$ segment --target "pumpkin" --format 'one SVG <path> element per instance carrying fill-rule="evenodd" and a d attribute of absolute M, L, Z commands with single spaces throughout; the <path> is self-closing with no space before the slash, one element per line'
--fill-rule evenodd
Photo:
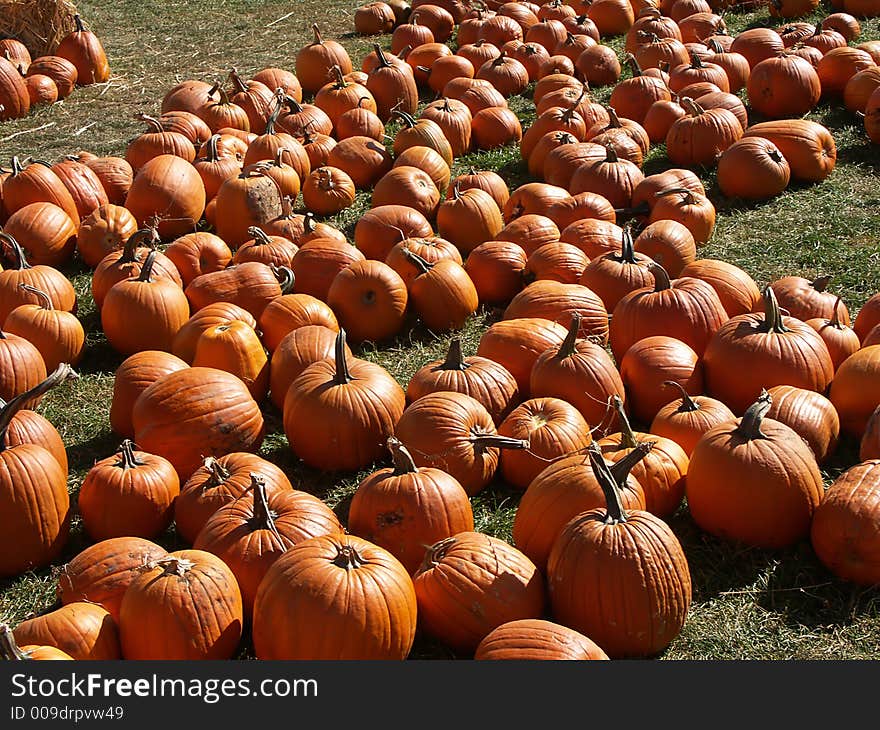
<path fill-rule="evenodd" d="M 510 192 L 505 181 L 498 173 L 489 170 L 477 171 L 471 168 L 468 173 L 458 176 L 452 180 L 452 185 L 459 184 L 459 189 L 463 191 L 474 188 L 478 188 L 490 194 L 500 209 L 503 211 L 510 196 Z M 447 198 L 454 189 L 447 190 Z"/>
<path fill-rule="evenodd" d="M 27 645 L 21 648 L 16 644 L 13 633 L 7 624 L 0 624 L 0 656 L 5 660 L 74 660 L 69 654 L 53 646 L 43 645 Z"/>
<path fill-rule="evenodd" d="M 551 398 L 534 398 L 524 402 L 512 411 L 498 427 L 498 434 L 512 438 L 522 438 L 530 443 L 527 451 L 503 450 L 501 457 L 501 472 L 506 482 L 524 491 L 537 475 L 553 462 L 580 451 L 592 441 L 589 426 L 577 409 L 563 400 Z"/>
<path fill-rule="evenodd" d="M 584 79 L 591 87 L 601 87 L 616 84 L 621 74 L 621 67 L 615 51 L 608 46 L 601 44 L 597 44 L 584 49 L 575 62 L 575 67 L 578 73 L 578 77 Z"/>
<path fill-rule="evenodd" d="M 394 139 L 393 149 L 395 156 L 399 156 L 406 150 L 412 147 L 428 147 L 440 154 L 446 164 L 451 166 L 453 161 L 453 152 L 451 146 L 444 133 L 442 127 L 431 119 L 424 116 L 417 119 L 403 111 L 395 110 L 392 116 L 401 120 L 402 124 Z"/>
<path fill-rule="evenodd" d="M 124 440 L 116 455 L 99 461 L 87 473 L 80 488 L 78 506 L 85 530 L 96 541 L 119 537 L 139 537 L 147 539 L 156 537 L 170 525 L 173 515 L 173 504 L 180 487 L 179 479 L 170 462 L 161 457 L 135 450 L 131 440 Z"/>
<path fill-rule="evenodd" d="M 861 34 L 861 27 L 858 20 L 848 13 L 834 13 L 824 18 L 821 24 L 822 29 L 832 29 L 842 34 L 847 42 L 854 40 Z"/>
<path fill-rule="evenodd" d="M 786 385 L 772 387 L 768 392 L 773 400 L 767 416 L 790 427 L 808 443 L 813 452 L 818 463 L 824 463 L 833 454 L 838 442 L 840 427 L 839 417 L 831 402 L 824 396 L 816 392 Z"/>
<path fill-rule="evenodd" d="M 462 102 L 454 99 L 442 98 L 427 105 L 422 113 L 421 118 L 432 121 L 439 127 L 443 135 L 448 142 L 452 157 L 458 157 L 467 153 L 470 149 L 472 130 L 472 114 L 466 105 Z M 436 63 L 432 70 L 436 74 Z"/>
<path fill-rule="evenodd" d="M 461 341 L 457 338 L 452 338 L 445 359 L 433 361 L 420 368 L 410 379 L 406 392 L 407 402 L 414 402 L 427 394 L 443 391 L 460 393 L 474 398 L 488 411 L 494 423 L 500 424 L 520 399 L 516 381 L 506 368 L 493 360 L 479 356 L 464 357 L 461 348 Z"/>
<path fill-rule="evenodd" d="M 296 328 L 283 337 L 272 353 L 270 365 L 270 393 L 273 403 L 281 410 L 290 384 L 309 364 L 330 358 L 333 353 L 337 330 L 318 324 L 308 324 Z"/>
<path fill-rule="evenodd" d="M 262 333 L 262 340 L 270 352 L 274 351 L 286 335 L 302 326 L 313 325 L 323 325 L 338 333 L 339 326 L 336 316 L 330 306 L 313 296 L 304 293 L 286 294 L 273 300 L 265 309 L 259 319 L 259 326 Z"/>
<path fill-rule="evenodd" d="M 590 261 L 584 269 L 578 283 L 589 288 L 601 298 L 607 311 L 612 311 L 617 304 L 626 294 L 654 283 L 652 275 L 645 265 L 650 260 L 647 256 L 635 253 L 631 232 L 625 228 L 620 251 L 604 254 Z"/>
<path fill-rule="evenodd" d="M 495 240 L 504 226 L 501 212 L 493 198 L 486 192 L 477 188 L 461 191 L 460 186 L 453 186 L 453 198 L 446 200 L 439 206 L 437 216 L 437 225 L 440 235 L 454 243 L 462 253 L 468 253 L 485 241 Z"/>
<path fill-rule="evenodd" d="M 471 112 L 473 112 L 472 125 L 472 144 L 476 149 L 487 150 L 518 143 L 522 140 L 523 136 L 521 124 L 516 114 L 510 108 L 496 106 Z"/>
<path fill-rule="evenodd" d="M 880 292 L 870 297 L 864 304 L 859 311 L 853 323 L 853 329 L 863 342 L 873 328 L 880 322 Z"/>
<path fill-rule="evenodd" d="M 75 159 L 68 157 L 53 165 L 52 169 L 67 189 L 73 199 L 80 218 L 80 223 L 96 209 L 109 202 L 107 194 L 99 178 L 88 166 Z"/>
<path fill-rule="evenodd" d="M 247 262 L 230 265 L 225 269 L 199 275 L 186 286 L 185 293 L 194 313 L 213 303 L 225 302 L 235 304 L 248 312 L 256 319 L 260 317 L 269 303 L 283 294 L 293 285 L 293 276 L 290 269 L 282 267 L 272 268 L 259 262 Z"/>
<path fill-rule="evenodd" d="M 440 468 L 456 478 L 468 494 L 472 496 L 482 490 L 494 475 L 499 463 L 500 448 L 527 448 L 528 441 L 503 437 L 498 434 L 491 416 L 480 402 L 469 396 L 458 392 L 440 391 L 425 394 L 408 406 L 396 427 L 396 435 L 413 455 L 417 465 Z"/>
<path fill-rule="evenodd" d="M 679 275 L 696 278 L 706 282 L 714 289 L 729 317 L 749 313 L 761 307 L 762 295 L 754 281 L 746 272 L 733 265 L 723 261 L 712 259 L 698 259 L 686 265 Z"/>
<path fill-rule="evenodd" d="M 403 248 L 402 253 L 420 272 L 408 283 L 409 297 L 413 307 L 425 326 L 434 331 L 460 329 L 471 315 L 476 312 L 479 302 L 478 295 L 473 283 L 464 268 L 454 260 L 447 258 L 433 262 L 429 262 L 408 248 Z"/>
<path fill-rule="evenodd" d="M 0 57 L 0 107 L 0 121 L 24 117 L 29 113 L 31 105 L 31 98 L 26 84 L 15 65 L 4 57 Z M 56 99 L 59 92 L 56 87 Z M 46 74 L 39 74 L 40 77 Z"/>
<path fill-rule="evenodd" d="M 324 503 L 306 492 L 296 491 L 268 491 L 265 478 L 254 472 L 249 490 L 238 499 L 219 508 L 207 521 L 196 538 L 193 549 L 214 553 L 227 564 L 235 575 L 241 591 L 245 617 L 250 618 L 259 585 L 268 570 L 280 556 L 295 544 L 319 535 L 343 535 L 343 529 L 335 515 Z"/>
<path fill-rule="evenodd" d="M 138 229 L 137 222 L 128 209 L 121 206 L 105 203 L 97 208 L 90 214 L 83 217 L 77 233 L 76 246 L 82 259 L 90 267 L 94 269 L 107 254 L 121 249 L 130 236 Z"/>
<path fill-rule="evenodd" d="M 443 97 L 457 100 L 465 104 L 474 117 L 480 112 L 495 108 L 507 108 L 507 102 L 503 95 L 488 81 L 479 79 L 471 79 L 465 77 L 449 80 L 441 92 Z M 511 120 L 507 131 L 511 133 L 515 133 L 515 126 Z M 503 131 L 503 125 L 495 124 L 496 128 Z"/>
<path fill-rule="evenodd" d="M 831 383 L 830 398 L 840 417 L 842 430 L 859 438 L 865 431 L 871 414 L 880 403 L 880 392 L 877 387 L 877 374 L 880 367 L 880 345 L 870 345 L 859 350 L 844 361 L 837 370 Z"/>
<path fill-rule="evenodd" d="M 705 283 L 689 277 L 684 277 L 671 281 L 663 268 L 651 262 L 648 266 L 655 277 L 654 289 L 646 288 L 634 291 L 622 298 L 613 311 L 610 330 L 610 344 L 618 362 L 630 346 L 639 340 L 652 335 L 668 335 L 680 340 L 691 347 L 698 355 L 702 354 L 713 335 L 727 320 L 727 315 L 715 291 Z"/>
<path fill-rule="evenodd" d="M 433 218 L 440 201 L 440 193 L 430 176 L 422 170 L 409 166 L 401 166 L 392 169 L 381 177 L 374 187 L 372 198 L 372 207 L 387 205 L 404 205 L 413 208 L 427 218 Z"/>
<path fill-rule="evenodd" d="M 605 505 L 578 515 L 567 524 L 553 545 L 547 564 L 548 593 L 553 614 L 559 621 L 595 639 L 611 657 L 651 656 L 665 649 L 682 629 L 691 601 L 691 578 L 685 554 L 676 536 L 662 520 L 640 509 L 627 510 L 623 506 L 614 477 L 596 448 L 588 453 L 592 467 L 604 495 Z M 605 600 L 592 600 L 597 593 Z"/>
<path fill-rule="evenodd" d="M 132 414 L 136 443 L 144 450 L 164 457 L 172 463 L 181 479 L 188 478 L 206 456 L 219 456 L 234 451 L 256 450 L 262 442 L 264 431 L 263 417 L 245 385 L 235 376 L 214 368 L 192 367 L 162 375 L 142 392 L 135 403 Z M 180 427 L 184 421 L 188 425 L 184 432 Z"/>
<path fill-rule="evenodd" d="M 371 98 L 369 97 L 361 97 L 357 107 L 344 112 L 336 119 L 336 135 L 338 140 L 356 136 L 362 136 L 381 141 L 386 130 L 380 118 L 369 108 L 362 106 L 362 102 Z"/>
<path fill-rule="evenodd" d="M 74 227 L 77 228 L 81 222 L 76 203 L 62 180 L 47 162 L 31 162 L 23 166 L 17 157 L 13 157 L 11 174 L 2 180 L 2 193 L 3 205 L 10 215 L 33 203 L 50 203 L 62 209 L 69 217 Z"/>
<path fill-rule="evenodd" d="M 763 122 L 751 126 L 745 136 L 756 136 L 768 139 L 778 148 L 790 166 L 792 179 L 808 182 L 819 182 L 829 176 L 835 167 L 837 152 L 833 137 L 825 127 L 813 121 L 804 119 L 789 119 L 777 121 Z"/>
<path fill-rule="evenodd" d="M 64 37 L 58 45 L 55 51 L 57 55 L 70 61 L 77 69 L 77 85 L 87 85 L 97 83 L 103 83 L 109 80 L 110 70 L 106 55 L 100 40 L 93 32 L 86 30 L 79 15 L 74 15 L 75 30 Z"/>
<path fill-rule="evenodd" d="M 664 381 L 662 385 L 677 389 L 681 400 L 672 400 L 659 410 L 651 422 L 650 433 L 673 441 L 678 444 L 689 458 L 702 435 L 712 428 L 725 422 L 734 420 L 735 416 L 726 405 L 715 399 L 703 395 L 692 396 L 677 380 Z"/>
<path fill-rule="evenodd" d="M 681 167 L 688 167 L 713 164 L 726 149 L 743 135 L 742 127 L 734 114 L 726 109 L 706 109 L 685 97 L 681 102 L 688 115 L 674 122 L 670 128 L 666 139 L 667 155 L 674 164 Z"/>
<path fill-rule="evenodd" d="M 841 298 L 837 297 L 831 317 L 818 317 L 805 320 L 808 325 L 815 329 L 826 344 L 835 370 L 851 355 L 857 351 L 862 345 L 855 331 L 842 321 L 840 314 Z M 844 312 L 848 320 L 849 318 L 844 305 Z"/>
<path fill-rule="evenodd" d="M 388 551 L 356 536 L 325 535 L 304 540 L 291 548 L 272 565 L 260 585 L 255 599 L 253 621 L 254 652 L 260 659 L 405 659 L 415 638 L 417 603 L 412 581 L 402 564 Z M 319 620 L 323 622 L 329 631 L 315 633 L 284 629 Z"/>
<path fill-rule="evenodd" d="M 418 97 L 418 90 L 412 70 L 408 65 L 400 65 L 389 63 L 384 52 L 378 45 L 374 44 L 373 48 L 378 58 L 378 65 L 369 74 L 366 86 L 376 100 L 377 115 L 383 122 L 387 122 L 391 119 L 392 111 L 396 109 L 412 115 L 417 111 Z"/>
<path fill-rule="evenodd" d="M 471 653 L 489 632 L 508 621 L 519 619 L 535 619 L 542 615 L 545 603 L 545 595 L 542 577 L 536 566 L 518 550 L 500 539 L 474 532 L 462 532 L 436 543 L 429 548 L 413 579 L 419 608 L 419 622 L 425 631 L 461 653 Z"/>
<path fill-rule="evenodd" d="M 123 206 L 133 180 L 133 171 L 127 161 L 122 158 L 113 156 L 83 160 L 85 164 L 94 172 L 101 182 L 111 204 Z"/>
<path fill-rule="evenodd" d="M 813 549 L 820 560 L 836 577 L 865 586 L 875 585 L 880 578 L 875 557 L 877 546 L 877 477 L 880 461 L 875 459 L 853 466 L 838 477 L 828 489 L 813 516 L 810 533 Z"/>
<path fill-rule="evenodd" d="M 130 584 L 122 600 L 119 625 L 122 654 L 126 659 L 230 659 L 235 652 L 241 637 L 243 619 L 242 596 L 234 575 L 220 558 L 201 550 L 180 550 L 148 563 L 143 573 Z M 207 612 L 213 617 L 211 623 L 205 623 L 204 618 Z M 161 640 L 148 631 L 148 627 L 158 632 Z"/>
<path fill-rule="evenodd" d="M 560 236 L 560 230 L 552 220 L 546 216 L 535 213 L 527 213 L 508 222 L 497 234 L 497 240 L 506 241 L 517 244 L 529 255 L 544 244 L 558 241 Z"/>
<path fill-rule="evenodd" d="M 105 610 L 118 625 L 119 609 L 123 595 L 130 584 L 140 573 L 140 569 L 146 564 L 167 554 L 164 548 L 146 539 L 135 537 L 120 537 L 101 541 L 86 548 L 63 566 L 59 572 L 57 590 L 58 597 L 63 605 L 82 603 L 99 606 Z"/>
<path fill-rule="evenodd" d="M 130 355 L 143 350 L 159 350 L 170 351 L 174 337 L 189 317 L 189 302 L 178 284 L 163 278 L 151 278 L 156 252 L 150 251 L 137 278 L 118 282 L 107 292 L 101 311 L 102 326 L 112 347 L 123 354 Z"/>
<path fill-rule="evenodd" d="M 204 330 L 197 340 L 192 367 L 210 367 L 226 371 L 238 377 L 247 387 L 253 398 L 258 402 L 262 401 L 268 392 L 269 382 L 269 362 L 262 344 L 253 328 L 247 323 L 240 320 L 234 320 L 212 326 Z"/>
<path fill-rule="evenodd" d="M 716 219 L 716 211 L 714 206 L 706 196 L 695 192 L 685 187 L 677 187 L 663 190 L 655 193 L 655 199 L 647 222 L 652 223 L 662 220 L 673 220 L 683 224 L 690 232 L 698 246 L 703 245 L 708 242 L 714 230 Z"/>
<path fill-rule="evenodd" d="M 56 205 L 49 203 L 38 202 L 29 204 L 17 210 L 9 216 L 4 228 L 5 234 L 15 238 L 27 252 L 29 259 L 35 263 L 59 267 L 66 263 L 72 256 L 76 243 L 76 227 L 66 212 Z"/>
<path fill-rule="evenodd" d="M 29 443 L 7 445 L 7 437 L 13 417 L 34 397 L 34 391 L 25 391 L 9 401 L 0 411 L 0 518 L 5 547 L 0 558 L 0 576 L 14 577 L 28 570 L 38 569 L 52 562 L 61 553 L 68 538 L 70 525 L 70 507 L 66 481 L 67 473 L 50 451 L 40 445 Z"/>
<path fill-rule="evenodd" d="M 438 190 L 443 191 L 447 189 L 451 175 L 450 168 L 439 153 L 428 147 L 417 146 L 408 148 L 395 159 L 394 166 L 408 166 L 420 169 L 428 173 Z"/>
<path fill-rule="evenodd" d="M 439 469 L 428 467 L 417 467 L 411 455 L 398 439 L 391 437 L 388 441 L 395 467 L 377 470 L 361 481 L 353 497 L 349 512 L 349 527 L 352 532 L 388 550 L 401 562 L 411 575 L 417 570 L 425 553 L 425 546 L 459 533 L 473 531 L 473 514 L 466 492 L 454 477 Z"/>
<path fill-rule="evenodd" d="M 579 249 L 572 245 L 558 241 L 545 244 L 534 251 L 528 258 L 526 267 L 523 272 L 524 277 L 529 281 L 534 280 L 549 279 L 569 284 L 578 283 L 588 263 L 586 255 Z"/>
<path fill-rule="evenodd" d="M 127 239 L 120 253 L 112 252 L 106 255 L 95 268 L 91 286 L 91 293 L 97 307 L 101 309 L 108 292 L 116 283 L 138 277 L 142 270 L 144 262 L 150 253 L 154 254 L 152 274 L 157 278 L 166 279 L 182 287 L 182 279 L 174 264 L 155 248 L 159 240 L 156 228 L 139 229 Z"/>
<path fill-rule="evenodd" d="M 822 479 L 813 453 L 805 441 L 791 428 L 766 416 L 773 400 L 765 390 L 740 419 L 722 424 L 708 431 L 697 444 L 691 456 L 686 491 L 690 513 L 700 528 L 716 536 L 759 547 L 771 549 L 789 546 L 808 535 L 813 514 L 821 500 L 823 492 Z"/>
<path fill-rule="evenodd" d="M 778 32 L 770 28 L 749 28 L 736 35 L 731 46 L 730 51 L 743 55 L 748 61 L 750 68 L 754 68 L 763 60 L 775 57 L 784 50 L 784 43 Z"/>
<path fill-rule="evenodd" d="M 333 359 L 315 363 L 307 367 L 291 384 L 284 402 L 284 429 L 293 450 L 307 464 L 316 468 L 332 470 L 354 470 L 368 465 L 382 454 L 386 440 L 392 433 L 404 409 L 405 397 L 402 389 L 382 367 L 360 359 L 347 357 L 345 353 L 345 330 L 339 330 Z"/>
<path fill-rule="evenodd" d="M 58 93 L 57 86 L 54 81 L 50 77 L 40 74 L 24 77 L 24 82 L 28 94 L 30 107 L 33 108 L 41 104 L 54 104 L 58 99 Z"/>
<path fill-rule="evenodd" d="M 158 219 L 158 232 L 165 238 L 176 238 L 194 229 L 204 210 L 206 200 L 204 184 L 193 166 L 185 160 L 174 155 L 162 154 L 150 160 L 137 171 L 125 201 L 125 207 L 129 209 L 142 227 L 151 219 Z"/>
<path fill-rule="evenodd" d="M 877 65 L 872 57 L 866 51 L 844 45 L 837 48 L 833 48 L 823 55 L 816 68 L 821 85 L 822 94 L 826 96 L 841 96 L 849 80 L 859 72 Z"/>
<path fill-rule="evenodd" d="M 170 111 L 160 115 L 158 119 L 165 131 L 172 131 L 181 133 L 189 139 L 195 147 L 199 148 L 211 138 L 211 131 L 207 124 L 194 114 L 186 111 Z"/>
<path fill-rule="evenodd" d="M 30 341 L 41 354 L 46 372 L 53 372 L 61 363 L 78 364 L 83 352 L 85 337 L 82 325 L 74 314 L 54 308 L 50 297 L 43 291 L 29 285 L 22 283 L 18 286 L 39 298 L 40 304 L 24 304 L 16 308 L 7 316 L 3 326 L 7 334 L 17 335 Z"/>
<path fill-rule="evenodd" d="M 0 232 L 0 240 L 12 248 L 13 260 L 13 267 L 0 272 L 0 319 L 4 319 L 13 309 L 22 304 L 38 302 L 37 298 L 18 286 L 22 283 L 28 284 L 48 293 L 55 308 L 67 311 L 76 311 L 76 293 L 70 281 L 55 268 L 45 265 L 30 266 L 22 248 L 15 239 L 6 233 Z"/>
<path fill-rule="evenodd" d="M 634 250 L 661 264 L 673 278 L 681 276 L 684 268 L 696 260 L 696 244 L 693 236 L 685 226 L 673 220 L 659 220 L 650 224 L 643 229 L 633 243 Z"/>
<path fill-rule="evenodd" d="M 818 102 L 822 91 L 819 75 L 809 62 L 797 56 L 784 53 L 762 61 L 752 68 L 747 84 L 750 102 L 753 108 L 765 117 L 774 118 L 792 118 L 801 116 L 812 109 Z"/>
<path fill-rule="evenodd" d="M 823 393 L 835 372 L 826 346 L 815 330 L 795 318 L 782 316 L 773 290 L 769 286 L 763 291 L 765 313 L 745 314 L 734 317 L 722 326 L 712 339 L 706 349 L 703 361 L 707 392 L 725 403 L 736 413 L 742 413 L 764 387 L 787 384 Z"/>
<path fill-rule="evenodd" d="M 184 286 L 186 286 L 197 277 L 203 274 L 220 271 L 226 268 L 232 260 L 233 255 L 225 241 L 213 234 L 206 232 L 197 232 L 185 235 L 177 239 L 165 249 L 164 254 L 172 261 L 179 272 Z"/>
<path fill-rule="evenodd" d="M 860 443 L 859 458 L 862 462 L 880 457 L 880 406 L 878 406 L 870 416 Z"/>
<path fill-rule="evenodd" d="M 518 619 L 501 625 L 485 636 L 475 650 L 474 660 L 607 660 L 608 657 L 602 649 L 589 638 L 578 632 L 561 625 L 541 619 Z"/>
<path fill-rule="evenodd" d="M 0 396 L 3 400 L 8 401 L 34 388 L 46 378 L 47 373 L 44 361 L 39 349 L 27 339 L 21 336 L 0 330 L 0 361 L 2 365 L 0 372 Z M 40 399 L 26 401 L 27 406 L 36 406 Z"/>
<path fill-rule="evenodd" d="M 141 134 L 133 139 L 126 148 L 125 157 L 132 169 L 136 172 L 153 158 L 165 154 L 180 157 L 191 163 L 196 159 L 196 151 L 191 140 L 180 132 L 166 130 L 160 120 L 145 114 L 139 114 L 138 119 L 148 124 L 148 131 Z"/>
<path fill-rule="evenodd" d="M 52 646 L 77 660 L 117 660 L 121 658 L 119 638 L 117 626 L 112 616 L 103 607 L 85 602 L 73 602 L 47 613 L 21 622 L 13 632 L 16 643 L 22 646 Z"/>
<path fill-rule="evenodd" d="M 327 293 L 327 302 L 338 316 L 341 325 L 355 342 L 367 340 L 379 342 L 395 335 L 402 327 L 408 299 L 406 284 L 396 271 L 383 262 L 363 260 L 356 261 L 336 275 Z"/>

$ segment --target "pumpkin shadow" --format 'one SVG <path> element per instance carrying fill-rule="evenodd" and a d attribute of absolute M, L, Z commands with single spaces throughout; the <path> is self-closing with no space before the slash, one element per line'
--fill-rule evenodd
<path fill-rule="evenodd" d="M 94 434 L 87 440 L 67 445 L 67 451 L 70 473 L 84 472 L 90 469 L 100 459 L 115 453 L 123 438 L 109 427 Z"/>

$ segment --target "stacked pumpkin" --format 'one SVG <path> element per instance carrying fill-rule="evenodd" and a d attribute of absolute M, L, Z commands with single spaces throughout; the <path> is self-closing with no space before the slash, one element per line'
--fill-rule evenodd
<path fill-rule="evenodd" d="M 84 86 L 109 81 L 110 70 L 106 55 L 100 40 L 94 33 L 86 29 L 79 15 L 74 15 L 75 30 L 63 38 L 52 55 L 46 55 L 33 58 L 27 47 L 20 41 L 13 38 L 0 39 L 0 121 L 24 117 L 33 108 L 41 104 L 53 104 L 68 97 L 76 86 Z"/>
<path fill-rule="evenodd" d="M 50 378 L 43 384 L 10 376 L 0 428 L 5 432 L 78 355 L 72 286 L 57 270 L 75 251 L 94 269 L 92 291 L 108 342 L 126 358 L 116 373 L 110 424 L 123 440 L 117 454 L 97 463 L 80 487 L 79 510 L 93 544 L 64 567 L 57 588 L 63 607 L 0 634 L 2 653 L 19 658 L 55 648 L 74 658 L 227 658 L 235 654 L 247 621 L 260 658 L 405 658 L 419 627 L 458 653 L 484 658 L 652 656 L 666 648 L 682 628 L 692 598 L 684 549 L 666 523 L 686 498 L 694 522 L 707 533 L 761 547 L 785 547 L 810 535 L 820 559 L 846 580 L 877 582 L 844 537 L 877 519 L 866 509 L 879 488 L 871 459 L 880 458 L 879 301 L 869 300 L 854 322 L 826 278 L 783 278 L 762 290 L 738 267 L 697 255 L 714 231 L 715 209 L 693 167 L 715 165 L 724 194 L 765 197 L 784 190 L 790 177 L 817 182 L 833 171 L 835 150 L 829 131 L 807 120 L 785 119 L 750 126 L 737 90 L 748 88 L 752 109 L 766 116 L 800 115 L 840 87 L 861 99 L 871 85 L 861 54 L 834 54 L 837 30 L 856 32 L 846 16 L 811 31 L 807 52 L 786 54 L 784 35 L 763 28 L 728 39 L 721 19 L 696 0 L 635 10 L 627 1 L 597 0 L 586 7 L 508 3 L 477 11 L 446 0 L 392 6 L 373 2 L 355 14 L 362 33 L 393 32 L 390 53 L 376 45 L 357 72 L 343 46 L 320 35 L 297 55 L 296 74 L 267 67 L 246 81 L 233 68 L 224 85 L 189 80 L 172 89 L 121 158 L 80 155 L 52 166 L 15 161 L 0 190 L 11 269 L 0 273 L 0 301 L 9 308 L 0 341 L 13 362 L 30 344 Z M 46 500 L 44 523 L 10 522 L 25 548 L 6 574 L 45 565 L 59 555 L 68 530 L 64 451 L 49 430 L 5 491 Z M 453 337 L 446 357 L 416 371 L 405 389 L 382 367 L 356 356 L 347 344 L 394 338 L 412 311 L 431 331 L 459 330 L 482 303 L 504 309 L 467 358 Z M 269 395 L 280 410 L 290 447 L 307 466 L 328 471 L 367 469 L 390 453 L 393 467 L 373 471 L 358 484 L 345 527 L 323 502 L 293 486 L 279 467 L 255 455 L 266 432 L 260 404 Z M 511 543 L 476 532 L 470 498 L 498 477 L 523 492 Z M 452 175 L 454 160 L 471 150 L 516 143 L 534 180 L 512 191 L 494 171 Z M 841 430 L 862 439 L 862 462 L 824 494 L 818 464 L 833 454 Z M 601 37 L 625 33 L 633 75 L 613 88 L 608 108 L 591 100 L 587 86 L 615 85 L 623 70 Z M 354 227 L 354 244 L 319 217 L 341 212 L 370 188 L 373 205 Z M 533 83 L 536 120 L 524 133 L 507 100 Z M 673 169 L 646 176 L 641 169 L 652 143 L 664 142 Z M 169 553 L 154 542 L 172 523 L 191 549 Z M 443 95 L 418 114 L 419 87 Z M 457 51 L 445 46 L 458 24 Z M 161 626 L 162 643 L 142 629 Z M 204 217 L 215 233 L 193 230 Z M 320 621 L 326 632 L 297 631 Z M 391 152 L 382 140 L 395 124 Z"/>

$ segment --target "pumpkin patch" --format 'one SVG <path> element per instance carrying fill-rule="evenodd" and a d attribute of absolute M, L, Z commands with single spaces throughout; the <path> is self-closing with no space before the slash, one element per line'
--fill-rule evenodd
<path fill-rule="evenodd" d="M 294 29 L 253 8 L 241 22 L 261 24 L 246 53 L 217 28 L 229 58 L 212 53 L 176 78 L 159 67 L 134 100 L 125 98 L 109 68 L 128 79 L 132 61 L 103 8 L 87 23 L 77 16 L 49 53 L 0 39 L 0 598 L 0 654 L 10 658 L 135 659 L 402 659 L 425 656 L 488 659 L 616 659 L 715 656 L 827 656 L 832 638 L 863 631 L 877 599 L 876 459 L 880 457 L 880 285 L 876 272 L 880 27 L 873 4 L 780 0 L 753 9 L 696 0 L 656 3 L 616 0 L 488 3 L 399 1 L 345 7 L 348 28 L 326 16 Z M 47 580 L 59 602 L 24 613 L 18 595 Z M 727 615 L 743 615 L 766 644 L 743 646 Z"/>

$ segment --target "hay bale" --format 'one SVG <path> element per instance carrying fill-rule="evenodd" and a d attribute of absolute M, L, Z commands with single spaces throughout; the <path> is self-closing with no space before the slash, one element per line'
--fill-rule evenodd
<path fill-rule="evenodd" d="M 53 54 L 61 40 L 75 29 L 74 17 L 77 11 L 75 5 L 67 0 L 0 0 L 0 38 L 14 38 L 24 43 L 33 57 Z"/>

